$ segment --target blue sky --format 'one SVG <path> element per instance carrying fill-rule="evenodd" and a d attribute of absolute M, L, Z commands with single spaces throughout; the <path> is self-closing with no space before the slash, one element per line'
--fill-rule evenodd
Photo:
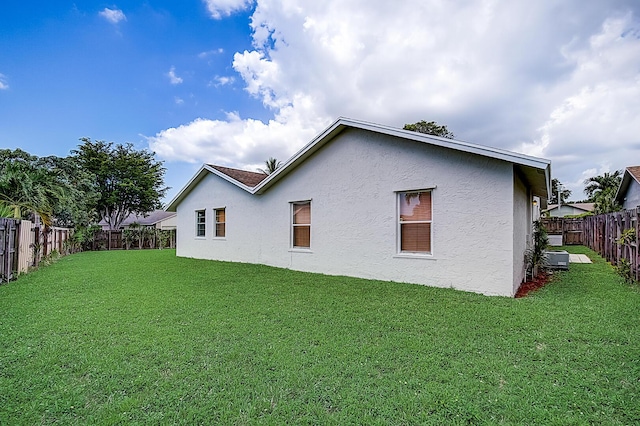
<path fill-rule="evenodd" d="M 285 160 L 339 116 L 343 116 L 397 126 L 424 119 L 446 124 L 458 139 L 552 159 L 552 173 L 573 191 L 572 199 L 581 199 L 584 178 L 640 163 L 640 4 L 635 0 L 580 0 L 525 2 L 501 1 L 470 2 L 358 0 L 297 1 L 277 0 L 195 0 L 179 2 L 151 1 L 141 2 L 58 1 L 33 4 L 13 1 L 3 4 L 0 19 L 0 148 L 20 148 L 36 155 L 69 155 L 81 136 L 152 149 L 165 164 L 169 200 L 205 161 L 254 171 L 269 155 Z"/>

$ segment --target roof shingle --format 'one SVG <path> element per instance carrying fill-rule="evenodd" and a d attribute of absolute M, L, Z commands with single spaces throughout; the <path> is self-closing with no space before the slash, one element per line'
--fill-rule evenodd
<path fill-rule="evenodd" d="M 237 181 L 245 185 L 250 187 L 254 187 L 264 180 L 268 175 L 264 173 L 253 172 L 237 169 L 231 168 L 215 165 L 209 165 L 213 168 Z"/>
<path fill-rule="evenodd" d="M 626 168 L 633 177 L 640 183 L 640 166 L 632 166 Z"/>

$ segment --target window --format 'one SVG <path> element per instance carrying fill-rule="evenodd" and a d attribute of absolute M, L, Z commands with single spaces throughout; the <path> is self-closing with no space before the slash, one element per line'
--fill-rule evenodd
<path fill-rule="evenodd" d="M 411 253 L 430 254 L 432 250 L 432 191 L 398 192 L 399 218 L 399 248 L 401 253 Z"/>
<path fill-rule="evenodd" d="M 295 248 L 310 248 L 310 236 L 311 212 L 310 201 L 304 202 L 296 202 L 292 203 L 292 246 Z"/>
<path fill-rule="evenodd" d="M 218 209 L 214 209 L 215 223 L 215 237 L 221 238 L 226 236 L 226 215 L 225 208 Z"/>
<path fill-rule="evenodd" d="M 199 237 L 205 237 L 206 227 L 206 221 L 205 210 L 197 210 L 196 213 L 196 236 Z"/>

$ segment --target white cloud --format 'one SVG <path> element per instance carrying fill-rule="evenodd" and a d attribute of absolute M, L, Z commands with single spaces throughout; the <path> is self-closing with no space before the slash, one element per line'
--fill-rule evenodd
<path fill-rule="evenodd" d="M 540 127 L 538 137 L 531 142 L 522 145 L 522 150 L 530 154 L 551 157 L 554 168 L 564 172 L 567 187 L 573 191 L 574 199 L 583 197 L 583 181 L 587 177 L 636 164 L 635 158 L 640 158 L 640 142 L 637 137 L 640 127 L 640 53 L 640 25 L 631 14 L 604 20 L 600 31 L 590 37 L 586 46 L 578 49 L 565 48 L 565 57 L 574 66 L 570 78 L 558 83 L 549 93 L 544 106 L 552 109 L 544 124 Z M 574 179 L 577 174 L 580 178 Z"/>
<path fill-rule="evenodd" d="M 6 76 L 0 73 L 0 90 L 8 90 L 9 88 L 9 86 L 6 79 Z"/>
<path fill-rule="evenodd" d="M 210 86 L 218 87 L 233 84 L 235 81 L 235 77 L 231 76 L 216 76 L 213 80 L 209 85 Z"/>
<path fill-rule="evenodd" d="M 126 21 L 126 17 L 122 10 L 106 8 L 99 12 L 99 15 L 104 18 L 109 22 L 113 24 L 117 24 L 122 21 Z"/>
<path fill-rule="evenodd" d="M 220 48 L 211 50 L 207 51 L 204 51 L 198 54 L 198 58 L 203 59 L 205 59 L 211 56 L 224 53 L 224 49 L 223 48 Z"/>
<path fill-rule="evenodd" d="M 245 10 L 251 6 L 253 2 L 252 0 L 203 0 L 212 18 L 216 19 L 220 19 L 225 16 L 229 16 L 234 12 Z"/>
<path fill-rule="evenodd" d="M 228 113 L 226 121 L 199 118 L 187 124 L 164 130 L 152 137 L 146 137 L 150 147 L 161 158 L 192 163 L 206 162 L 254 170 L 267 158 L 271 156 L 281 159 L 287 159 L 303 144 L 314 136 L 317 123 L 299 122 L 300 118 L 285 113 L 286 121 L 271 120 L 266 124 L 258 120 L 248 119 L 243 120 L 237 113 Z"/>
<path fill-rule="evenodd" d="M 184 103 L 184 99 L 183 99 L 179 97 L 175 97 L 174 100 L 175 104 L 178 105 L 183 105 Z"/>
<path fill-rule="evenodd" d="M 638 112 L 640 108 L 640 4 L 633 0 L 614 0 L 607 2 L 577 0 L 526 2 L 491 0 L 472 2 L 413 0 L 392 3 L 385 0 L 328 0 L 321 2 L 294 2 L 290 0 L 258 0 L 251 21 L 254 49 L 234 54 L 233 67 L 244 82 L 246 92 L 260 101 L 273 118 L 264 124 L 251 119 L 199 120 L 164 131 L 149 139 L 155 151 L 169 159 L 188 161 L 223 161 L 228 165 L 240 167 L 258 163 L 271 155 L 284 159 L 340 115 L 398 126 L 423 119 L 444 123 L 462 140 L 542 155 L 553 160 L 553 174 L 562 181 L 576 182 L 585 170 L 619 169 L 640 155 Z M 221 16 L 248 6 L 245 1 L 210 2 Z"/>
<path fill-rule="evenodd" d="M 169 78 L 171 84 L 174 85 L 178 85 L 182 83 L 183 83 L 183 79 L 175 74 L 175 67 L 172 66 L 167 74 L 166 74 Z"/>

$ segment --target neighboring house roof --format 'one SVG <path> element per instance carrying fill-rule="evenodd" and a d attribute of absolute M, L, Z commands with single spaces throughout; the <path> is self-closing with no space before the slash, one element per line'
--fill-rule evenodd
<path fill-rule="evenodd" d="M 594 211 L 595 207 L 595 203 L 566 203 L 561 205 L 566 206 L 572 207 L 576 209 L 581 210 L 585 212 L 590 212 Z M 558 208 L 558 204 L 549 204 L 548 208 L 544 211 L 550 211 L 555 209 Z"/>
<path fill-rule="evenodd" d="M 121 227 L 127 227 L 133 223 L 137 223 L 143 226 L 149 226 L 156 225 L 157 223 L 172 217 L 177 214 L 174 212 L 170 212 L 162 210 L 156 210 L 149 213 L 145 216 L 132 213 L 122 222 Z M 99 225 L 104 226 L 109 225 L 103 220 L 99 222 Z"/>
<path fill-rule="evenodd" d="M 269 175 L 262 173 L 248 171 L 231 168 L 215 165 L 208 165 L 211 167 L 225 174 L 235 180 L 249 187 L 254 187 L 268 177 Z"/>
<path fill-rule="evenodd" d="M 277 170 L 269 175 L 258 173 L 205 164 L 167 206 L 166 211 L 175 211 L 176 207 L 197 184 L 208 174 L 212 173 L 230 182 L 252 194 L 262 194 L 311 156 L 322 147 L 345 130 L 351 128 L 374 132 L 413 141 L 506 161 L 514 164 L 520 175 L 531 188 L 534 195 L 546 200 L 550 191 L 550 161 L 513 152 L 435 136 L 377 124 L 345 118 L 339 118 L 299 151 Z M 258 182 L 258 176 L 263 178 Z"/>
<path fill-rule="evenodd" d="M 624 173 L 619 187 L 615 198 L 616 202 L 622 205 L 624 201 L 625 196 L 629 187 L 634 180 L 638 184 L 640 184 L 640 166 L 631 166 L 626 168 Z"/>

